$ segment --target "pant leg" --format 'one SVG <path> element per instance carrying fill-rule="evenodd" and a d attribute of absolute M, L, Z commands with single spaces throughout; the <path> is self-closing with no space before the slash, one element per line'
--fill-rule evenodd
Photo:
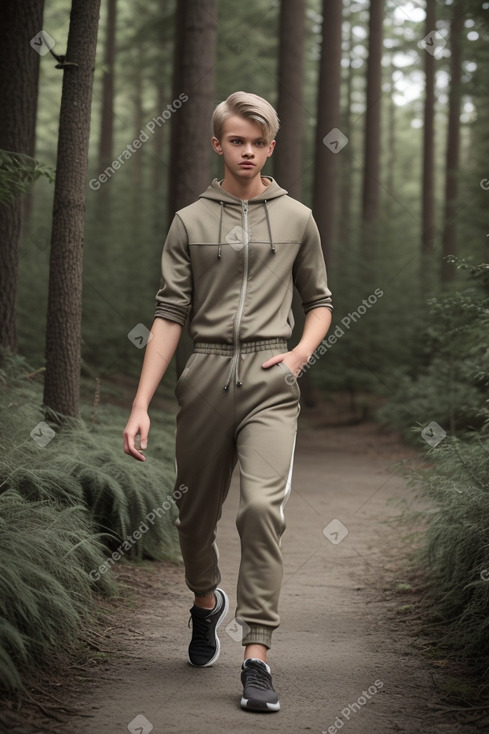
<path fill-rule="evenodd" d="M 180 488 L 182 484 L 188 488 L 177 502 L 179 513 L 176 523 L 185 570 L 186 584 L 192 592 L 201 594 L 214 590 L 219 584 L 221 577 L 218 565 L 218 551 L 215 540 L 217 523 L 221 516 L 222 505 L 227 495 L 236 459 L 233 424 L 234 413 L 232 397 L 223 390 L 230 360 L 223 356 L 193 353 L 177 384 L 176 393 L 180 408 L 177 416 L 176 449 L 177 476 L 176 487 Z"/>
<path fill-rule="evenodd" d="M 285 366 L 277 365 L 265 371 L 260 366 L 269 356 L 261 352 L 252 356 L 243 385 L 244 390 L 253 377 L 256 390 L 261 391 L 265 382 L 266 389 L 259 402 L 243 419 L 238 427 L 237 447 L 240 476 L 240 504 L 236 521 L 241 541 L 241 561 L 238 579 L 236 616 L 242 619 L 250 628 L 244 628 L 243 644 L 260 643 L 270 647 L 272 633 L 279 625 L 278 605 L 283 572 L 282 554 L 280 544 L 285 527 L 284 507 L 290 493 L 300 394 L 297 384 Z"/>

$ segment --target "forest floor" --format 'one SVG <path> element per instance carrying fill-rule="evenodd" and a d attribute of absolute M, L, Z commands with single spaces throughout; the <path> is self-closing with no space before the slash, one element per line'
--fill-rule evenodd
<path fill-rule="evenodd" d="M 239 558 L 239 542 L 234 522 L 239 498 L 236 475 L 220 522 L 218 536 L 223 587 L 230 596 L 230 611 L 220 631 L 221 655 L 214 667 L 194 669 L 185 661 L 190 632 L 187 625 L 191 596 L 184 583 L 181 565 L 167 562 L 122 565 L 116 572 L 128 591 L 112 604 L 109 622 L 99 633 L 100 660 L 68 685 L 71 704 L 79 712 L 55 727 L 56 732 L 120 734 L 235 732 L 246 734 L 264 726 L 269 732 L 329 734 L 382 734 L 391 732 L 451 734 L 489 730 L 489 709 L 474 706 L 473 696 L 467 709 L 462 703 L 463 677 L 424 636 L 422 576 L 414 572 L 410 555 L 413 548 L 412 527 L 397 521 L 405 503 L 413 504 L 412 492 L 396 470 L 398 462 L 416 454 L 392 433 L 371 422 L 335 426 L 327 403 L 323 408 L 302 410 L 291 497 L 286 509 L 287 527 L 283 540 L 285 571 L 281 600 L 281 627 L 275 632 L 269 660 L 282 707 L 280 713 L 262 715 L 240 710 L 241 687 L 238 674 L 243 650 L 234 630 L 235 587 Z M 12 726 L 5 730 L 14 733 L 32 730 Z M 58 691 L 66 690 L 63 681 L 59 681 Z"/>

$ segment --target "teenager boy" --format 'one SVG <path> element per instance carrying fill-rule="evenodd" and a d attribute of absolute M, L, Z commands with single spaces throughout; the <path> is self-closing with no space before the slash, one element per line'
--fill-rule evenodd
<path fill-rule="evenodd" d="M 273 152 L 279 123 L 275 110 L 267 101 L 253 94 L 237 91 L 216 107 L 213 116 L 212 149 L 224 159 L 224 179 L 214 181 L 195 203 L 176 213 L 161 255 L 163 286 L 157 293 L 155 318 L 146 350 L 138 389 L 124 434 L 124 451 L 143 462 L 148 440 L 150 401 L 171 360 L 187 319 L 195 348 L 177 382 L 176 395 L 179 404 L 176 439 L 177 487 L 186 486 L 186 493 L 179 492 L 177 524 L 187 586 L 194 594 L 189 663 L 202 668 L 215 663 L 221 650 L 217 630 L 228 611 L 228 597 L 221 588 L 215 532 L 236 462 L 240 473 L 240 504 L 236 522 L 241 542 L 241 560 L 238 577 L 236 618 L 243 629 L 242 708 L 259 711 L 279 711 L 280 705 L 266 660 L 273 630 L 279 626 L 278 603 L 282 577 L 281 536 L 285 528 L 284 509 L 290 490 L 300 392 L 295 377 L 329 330 L 332 304 L 317 227 L 308 208 L 292 198 L 270 177 L 261 177 L 261 169 Z M 300 342 L 290 351 L 287 346 L 293 327 L 291 308 L 294 283 L 299 292 L 305 313 L 305 324 Z"/>

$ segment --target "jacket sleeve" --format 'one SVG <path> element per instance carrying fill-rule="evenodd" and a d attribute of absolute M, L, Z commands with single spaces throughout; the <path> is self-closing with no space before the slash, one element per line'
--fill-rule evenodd
<path fill-rule="evenodd" d="M 169 230 L 163 248 L 161 264 L 162 268 L 162 286 L 156 295 L 156 302 L 155 317 L 164 318 L 178 323 L 184 327 L 192 302 L 192 275 L 187 233 L 183 223 L 177 213 L 174 218 Z"/>
<path fill-rule="evenodd" d="M 302 305 L 305 313 L 315 308 L 326 307 L 333 311 L 332 296 L 331 292 L 328 288 L 326 268 L 318 229 L 315 221 L 311 213 L 304 231 L 300 248 L 293 265 L 293 279 L 302 300 Z"/>

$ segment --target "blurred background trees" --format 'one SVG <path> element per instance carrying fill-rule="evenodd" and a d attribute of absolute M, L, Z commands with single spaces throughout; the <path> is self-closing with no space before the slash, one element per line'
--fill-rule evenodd
<path fill-rule="evenodd" d="M 240 6 L 207 0 L 177 3 L 135 2 L 108 0 L 102 4 L 94 83 L 84 242 L 82 374 L 102 378 L 115 373 L 138 373 L 141 353 L 126 335 L 140 322 L 150 327 L 159 274 L 161 248 L 172 211 L 194 199 L 212 177 L 220 175 L 220 160 L 210 151 L 208 118 L 214 105 L 236 89 L 253 90 L 279 107 L 282 123 L 275 153 L 265 170 L 313 209 L 322 232 L 338 324 L 378 287 L 385 293 L 310 372 L 317 385 L 328 390 L 384 391 L 391 375 L 400 369 L 411 373 L 420 366 L 419 335 L 426 316 L 425 299 L 462 285 L 467 277 L 443 257 L 454 254 L 475 264 L 487 258 L 487 240 L 482 221 L 487 194 L 480 182 L 489 176 L 483 165 L 488 116 L 486 60 L 489 10 L 479 2 L 364 2 L 323 3 L 319 1 L 270 3 L 254 0 Z M 43 364 L 53 187 L 43 179 L 35 185 L 23 224 L 18 291 L 18 350 L 36 364 Z M 37 110 L 36 158 L 55 168 L 62 75 L 50 53 L 41 57 L 29 46 L 33 80 L 40 60 L 39 101 L 34 81 L 23 99 Z M 56 0 L 45 9 L 43 27 L 55 41 L 54 53 L 66 52 L 70 0 Z M 2 288 L 3 345 L 15 349 L 12 311 L 17 281 L 11 254 L 7 287 Z M 34 144 L 5 138 L 7 125 L 2 126 L 3 149 L 34 153 Z M 3 257 L 14 248 L 14 235 L 4 231 Z M 15 115 L 14 99 L 4 81 L 4 96 L 13 102 L 2 107 Z"/>

